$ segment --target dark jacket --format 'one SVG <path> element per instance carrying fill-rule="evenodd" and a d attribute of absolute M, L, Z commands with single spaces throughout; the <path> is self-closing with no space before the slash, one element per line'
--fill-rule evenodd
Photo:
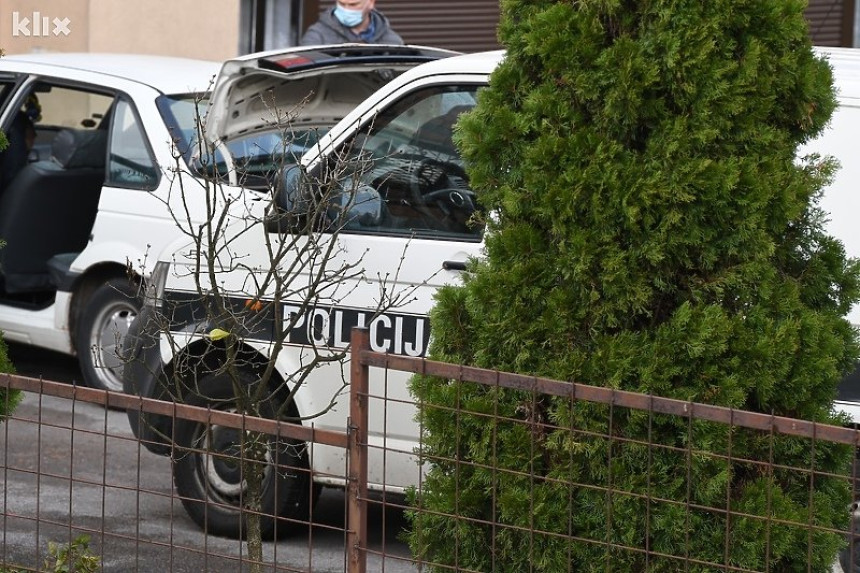
<path fill-rule="evenodd" d="M 334 7 L 320 15 L 319 20 L 308 28 L 300 41 L 301 46 L 346 43 L 354 43 L 395 44 L 399 45 L 404 43 L 401 37 L 391 29 L 388 19 L 380 12 L 373 9 L 370 13 L 374 30 L 371 39 L 365 39 L 357 34 L 353 33 L 351 29 L 344 26 L 334 17 Z"/>

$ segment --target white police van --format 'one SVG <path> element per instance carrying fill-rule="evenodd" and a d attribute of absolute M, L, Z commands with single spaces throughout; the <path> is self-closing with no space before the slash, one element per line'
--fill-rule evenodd
<path fill-rule="evenodd" d="M 343 360 L 327 361 L 347 348 L 351 326 L 367 325 L 374 350 L 414 356 L 424 356 L 429 340 L 428 314 L 436 288 L 442 284 L 456 282 L 470 257 L 481 256 L 481 227 L 472 221 L 477 209 L 460 156 L 450 136 L 458 115 L 476 105 L 476 93 L 502 56 L 501 52 L 438 60 L 405 72 L 364 101 L 303 156 L 304 182 L 338 168 L 337 179 L 356 189 L 351 203 L 341 206 L 344 224 L 333 234 L 308 230 L 318 238 L 313 248 L 327 249 L 326 266 L 337 278 L 310 296 L 297 281 L 284 288 L 276 305 L 264 300 L 269 293 L 262 287 L 272 266 L 272 245 L 294 241 L 292 227 L 264 221 L 267 205 L 236 203 L 234 217 L 260 220 L 249 228 L 238 224 L 236 234 L 223 242 L 237 258 L 222 258 L 220 266 L 200 268 L 195 256 L 202 246 L 180 240 L 162 256 L 151 277 L 157 296 L 151 297 L 129 334 L 136 343 L 124 376 L 126 392 L 171 399 L 182 391 L 182 401 L 233 411 L 231 381 L 217 369 L 219 355 L 210 332 L 221 323 L 206 310 L 204 287 L 197 280 L 211 271 L 233 309 L 253 309 L 238 336 L 249 383 L 255 379 L 260 363 L 266 363 L 275 337 L 286 345 L 276 358 L 273 388 L 287 393 L 296 375 L 310 359 L 320 362 L 296 394 L 288 417 L 308 419 L 317 428 L 343 431 L 347 406 L 341 399 L 345 381 Z M 241 528 L 239 517 L 226 506 L 237 502 L 243 485 L 236 470 L 199 451 L 174 460 L 174 480 L 192 517 L 211 532 L 235 536 Z M 371 412 L 370 444 L 410 452 L 415 444 L 414 412 L 404 376 L 391 374 L 387 379 L 388 408 Z M 199 425 L 152 417 L 140 420 L 136 412 L 129 413 L 133 428 L 152 450 L 167 454 L 171 438 L 181 447 L 235 450 L 236 436 L 225 429 L 213 429 L 207 437 Z M 385 457 L 374 448 L 370 465 L 371 486 L 397 492 L 415 482 L 417 467 L 410 455 Z M 268 484 L 285 498 L 268 497 L 264 509 L 301 519 L 311 491 L 299 473 L 291 480 L 269 474 Z M 304 451 L 292 453 L 296 465 L 313 465 L 315 479 L 325 484 L 344 484 L 344 451 L 315 445 L 311 459 Z M 312 260 L 298 265 L 290 252 L 277 268 L 287 281 L 315 273 L 318 265 Z M 287 171 L 282 197 L 289 201 L 295 169 Z M 193 499 L 214 501 L 206 510 Z M 169 308 L 168 324 L 160 317 Z M 305 249 L 300 256 L 312 258 Z"/>
<path fill-rule="evenodd" d="M 207 212 L 191 151 L 200 115 L 205 114 L 213 79 L 218 75 L 214 96 L 226 114 L 235 114 L 248 94 L 266 92 L 266 101 L 258 99 L 225 127 L 224 117 L 212 117 L 212 131 L 227 142 L 222 158 L 233 162 L 232 177 L 242 172 L 244 189 L 254 191 L 256 174 L 266 169 L 265 151 L 282 140 L 256 128 L 272 107 L 280 106 L 293 116 L 293 145 L 296 151 L 308 146 L 364 99 L 402 71 L 427 61 L 455 54 L 448 50 L 410 46 L 337 45 L 296 48 L 247 55 L 222 63 L 166 57 L 113 54 L 25 54 L 0 58 L 0 128 L 10 135 L 11 147 L 0 153 L 0 237 L 7 245 L 0 249 L 0 329 L 5 339 L 78 356 L 85 384 L 101 389 L 122 390 L 122 362 L 115 353 L 138 310 L 137 283 L 154 257 L 182 234 L 175 220 L 206 221 Z M 27 142 L 27 125 L 35 129 L 35 142 Z"/>
<path fill-rule="evenodd" d="M 310 181 L 332 181 L 326 171 L 338 168 L 335 181 L 348 182 L 352 197 L 336 215 L 344 223 L 326 244 L 326 226 L 304 227 L 310 233 L 318 233 L 331 256 L 331 268 L 355 270 L 328 293 L 308 298 L 284 296 L 274 305 L 262 285 L 272 261 L 270 246 L 296 227 L 264 222 L 263 204 L 250 217 L 261 221 L 232 242 L 230 250 L 242 260 L 222 260 L 221 265 L 198 267 L 199 246 L 180 241 L 162 255 L 152 278 L 152 295 L 132 330 L 135 343 L 125 374 L 126 392 L 234 411 L 231 382 L 218 367 L 224 356 L 215 338 L 231 335 L 248 369 L 244 380 L 251 384 L 271 357 L 276 371 L 271 388 L 288 395 L 295 376 L 310 359 L 320 361 L 294 394 L 286 418 L 302 419 L 320 429 L 344 430 L 348 408 L 343 397 L 344 363 L 339 353 L 347 346 L 351 326 L 368 325 L 374 350 L 422 357 L 429 341 L 428 315 L 435 290 L 444 283 L 457 283 L 468 259 L 482 255 L 481 228 L 476 223 L 474 197 L 450 132 L 457 116 L 475 105 L 475 96 L 504 55 L 501 51 L 463 56 L 428 63 L 404 73 L 362 103 L 301 158 L 302 175 L 287 169 L 279 199 L 283 209 L 302 202 L 301 185 Z M 237 504 L 243 485 L 234 467 L 218 462 L 218 453 L 236 450 L 237 434 L 217 427 L 205 433 L 201 424 L 181 422 L 174 427 L 169 419 L 128 412 L 133 429 L 152 451 L 168 453 L 172 444 L 197 451 L 174 458 L 174 479 L 190 515 L 210 532 L 236 536 L 242 527 L 237 513 L 228 506 Z M 390 373 L 372 381 L 372 394 L 388 396 L 385 409 L 371 409 L 370 487 L 395 493 L 415 484 L 420 472 L 411 453 L 418 435 L 405 374 Z M 306 472 L 275 475 L 268 474 L 264 511 L 304 520 L 314 488 L 308 486 Z M 299 467 L 312 467 L 315 482 L 326 485 L 344 485 L 344 458 L 341 450 L 315 446 L 312 455 L 294 445 L 280 452 Z M 851 169 L 849 157 L 851 126 L 860 122 L 860 114 L 846 88 L 832 126 L 815 147 L 837 156 Z M 214 291 L 200 286 L 199 275 L 209 273 L 231 309 L 255 311 L 261 316 L 239 325 L 241 332 L 224 333 L 204 302 Z M 840 85 L 859 60 L 854 50 L 828 50 Z M 860 201 L 849 193 L 854 180 L 841 176 L 833 188 L 836 202 Z M 307 268 L 286 257 L 277 268 L 283 273 L 306 274 Z M 380 293 L 407 293 L 392 307 L 380 308 Z M 272 356 L 274 338 L 284 341 L 284 349 Z M 860 255 L 860 239 L 846 243 Z M 385 457 L 378 447 L 384 445 L 390 451 Z M 214 502 L 207 511 L 200 502 Z M 851 212 L 838 215 L 850 220 Z"/>

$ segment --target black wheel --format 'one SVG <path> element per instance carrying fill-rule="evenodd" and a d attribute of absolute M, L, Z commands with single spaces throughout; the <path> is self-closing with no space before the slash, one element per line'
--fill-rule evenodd
<path fill-rule="evenodd" d="M 122 371 L 125 363 L 121 355 L 122 344 L 131 324 L 139 312 L 141 306 L 136 285 L 124 278 L 116 278 L 108 281 L 93 293 L 78 321 L 75 333 L 75 344 L 84 381 L 88 385 L 94 388 L 123 392 Z"/>
<path fill-rule="evenodd" d="M 176 420 L 174 432 L 175 452 L 173 456 L 173 472 L 176 489 L 189 516 L 208 533 L 233 538 L 244 538 L 247 532 L 244 508 L 248 507 L 247 488 L 239 458 L 242 449 L 241 430 L 187 420 Z M 262 493 L 260 501 L 261 527 L 264 538 L 280 537 L 296 531 L 301 525 L 309 523 L 312 491 L 306 444 L 269 437 L 263 471 Z M 211 374 L 199 381 L 204 395 L 189 396 L 186 403 L 226 411 L 235 411 L 234 392 L 229 378 L 223 374 Z M 253 384 L 253 377 L 247 374 L 243 383 Z"/>

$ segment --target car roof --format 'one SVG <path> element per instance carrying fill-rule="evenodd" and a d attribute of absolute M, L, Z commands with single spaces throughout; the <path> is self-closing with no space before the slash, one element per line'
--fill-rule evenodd
<path fill-rule="evenodd" d="M 50 73 L 49 68 L 61 68 L 107 75 L 144 84 L 164 93 L 184 93 L 210 90 L 213 79 L 220 69 L 220 62 L 177 57 L 131 54 L 107 53 L 33 53 L 31 54 L 8 55 L 0 59 L 0 69 L 34 73 Z"/>
<path fill-rule="evenodd" d="M 505 54 L 504 50 L 491 51 L 465 54 L 426 63 L 403 74 L 405 76 L 417 75 L 424 76 L 439 74 L 455 74 L 459 73 L 474 74 L 490 74 L 502 60 Z"/>

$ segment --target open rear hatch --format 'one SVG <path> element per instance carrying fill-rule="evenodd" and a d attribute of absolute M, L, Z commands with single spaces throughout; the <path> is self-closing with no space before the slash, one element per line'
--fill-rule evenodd
<path fill-rule="evenodd" d="M 225 62 L 218 76 L 209 102 L 204 134 L 209 142 L 218 146 L 219 164 L 227 154 L 228 168 L 237 173 L 241 184 L 253 187 L 264 184 L 264 180 L 254 181 L 258 176 L 265 177 L 286 157 L 288 162 L 293 162 L 321 136 L 361 102 L 396 76 L 412 67 L 433 60 L 456 55 L 454 51 L 418 46 L 345 44 L 341 45 L 303 47 L 248 55 Z"/>

